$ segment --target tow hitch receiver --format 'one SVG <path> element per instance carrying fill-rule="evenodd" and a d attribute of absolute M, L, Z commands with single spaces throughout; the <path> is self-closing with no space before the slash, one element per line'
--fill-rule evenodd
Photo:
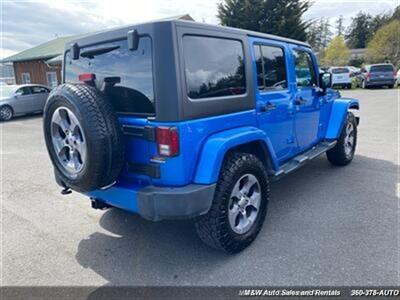
<path fill-rule="evenodd" d="M 113 207 L 109 205 L 104 202 L 94 198 L 91 198 L 91 205 L 93 209 L 99 209 L 104 210 L 109 208 L 111 207 Z"/>

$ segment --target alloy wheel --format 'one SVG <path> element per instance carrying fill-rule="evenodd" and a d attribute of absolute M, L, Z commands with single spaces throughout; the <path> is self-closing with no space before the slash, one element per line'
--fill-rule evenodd
<path fill-rule="evenodd" d="M 13 115 L 13 112 L 11 108 L 7 106 L 5 106 L 0 109 L 0 120 L 4 120 L 7 121 L 11 119 Z"/>
<path fill-rule="evenodd" d="M 346 133 L 344 140 L 344 148 L 346 156 L 350 156 L 353 151 L 354 147 L 355 136 L 354 135 L 354 125 L 350 122 L 348 122 L 345 129 Z"/>
<path fill-rule="evenodd" d="M 236 182 L 230 196 L 229 204 L 228 217 L 231 228 L 235 233 L 244 234 L 248 232 L 252 227 L 258 215 L 261 203 L 261 188 L 258 180 L 253 174 L 245 174 Z"/>
<path fill-rule="evenodd" d="M 66 107 L 59 107 L 53 112 L 51 123 L 51 137 L 53 146 L 58 160 L 64 169 L 70 174 L 77 174 L 83 169 L 87 153 L 87 145 L 85 136 L 82 127 L 74 113 Z"/>

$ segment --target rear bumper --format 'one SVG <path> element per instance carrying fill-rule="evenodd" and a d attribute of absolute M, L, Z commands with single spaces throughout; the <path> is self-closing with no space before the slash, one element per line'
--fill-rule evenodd
<path fill-rule="evenodd" d="M 207 213 L 211 206 L 215 189 L 215 184 L 209 185 L 202 185 L 192 184 L 183 187 L 175 188 L 169 188 L 150 186 L 144 188 L 138 191 L 137 197 L 139 214 L 147 219 L 155 221 L 163 219 L 183 219 L 192 218 Z"/>
<path fill-rule="evenodd" d="M 379 86 L 390 85 L 394 85 L 396 81 L 394 80 L 383 80 L 373 79 L 369 81 L 365 81 L 365 85 L 368 86 Z"/>
<path fill-rule="evenodd" d="M 108 205 L 120 208 L 132 212 L 137 213 L 146 219 L 154 221 L 169 219 L 189 219 L 207 213 L 211 206 L 216 184 L 206 185 L 191 184 L 183 187 L 129 186 L 114 186 L 106 190 L 98 190 L 87 193 L 90 198 L 104 203 Z"/>
<path fill-rule="evenodd" d="M 352 84 L 351 80 L 336 80 L 332 82 L 332 85 L 348 85 Z"/>

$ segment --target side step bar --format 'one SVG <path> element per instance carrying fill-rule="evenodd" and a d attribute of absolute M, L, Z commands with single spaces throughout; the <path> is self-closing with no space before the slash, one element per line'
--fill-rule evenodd
<path fill-rule="evenodd" d="M 274 175 L 272 179 L 275 180 L 279 179 L 280 177 L 289 173 L 297 169 L 303 165 L 308 161 L 313 159 L 324 153 L 336 145 L 337 141 L 330 142 L 321 142 L 320 144 L 316 145 L 309 150 L 301 154 L 300 154 L 281 166 L 281 167 Z"/>

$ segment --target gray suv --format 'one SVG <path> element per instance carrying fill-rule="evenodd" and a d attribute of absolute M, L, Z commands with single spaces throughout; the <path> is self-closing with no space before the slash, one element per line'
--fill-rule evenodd
<path fill-rule="evenodd" d="M 393 65 L 385 63 L 386 64 L 378 64 L 366 65 L 361 71 L 361 84 L 362 88 L 375 87 L 388 86 L 389 88 L 393 88 L 396 80 L 395 75 L 395 70 Z"/>

